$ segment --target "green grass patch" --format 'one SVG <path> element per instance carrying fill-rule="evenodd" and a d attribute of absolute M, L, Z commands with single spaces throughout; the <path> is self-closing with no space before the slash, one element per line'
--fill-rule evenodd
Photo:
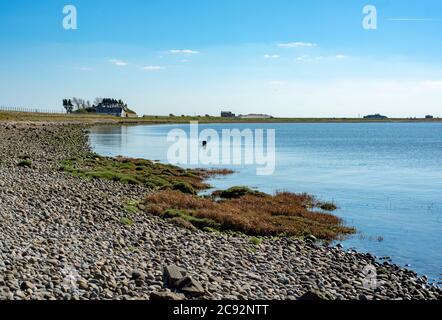
<path fill-rule="evenodd" d="M 219 230 L 214 229 L 210 227 L 205 227 L 202 229 L 204 232 L 211 233 L 219 233 Z"/>
<path fill-rule="evenodd" d="M 140 202 L 138 201 L 133 200 L 128 200 L 124 206 L 124 211 L 128 212 L 129 213 L 135 214 L 140 212 L 141 211 L 140 206 Z"/>
<path fill-rule="evenodd" d="M 127 217 L 123 217 L 120 219 L 120 223 L 126 226 L 130 226 L 134 225 L 134 221 L 131 219 Z"/>
<path fill-rule="evenodd" d="M 254 237 L 253 237 L 249 239 L 250 243 L 256 246 L 260 245 L 261 243 L 262 245 L 263 240 L 262 238 Z"/>
<path fill-rule="evenodd" d="M 243 197 L 247 195 L 258 196 L 265 196 L 265 194 L 258 191 L 253 190 L 248 187 L 242 186 L 237 186 L 224 190 L 218 190 L 212 193 L 212 196 L 217 197 L 224 199 L 237 199 Z"/>
<path fill-rule="evenodd" d="M 195 189 L 188 183 L 180 181 L 174 181 L 171 188 L 172 190 L 176 190 L 180 191 L 184 193 L 191 194 L 195 194 L 197 193 Z"/>
<path fill-rule="evenodd" d="M 148 188 L 156 190 L 177 190 L 181 192 L 194 195 L 199 191 L 204 190 L 211 187 L 203 181 L 213 175 L 222 173 L 217 171 L 184 169 L 179 167 L 154 162 L 147 160 L 118 157 L 114 158 L 105 157 L 101 157 L 95 154 L 89 154 L 82 158 L 66 160 L 60 162 L 59 170 L 75 176 L 92 179 L 105 179 L 133 185 L 142 185 Z"/>
<path fill-rule="evenodd" d="M 211 219 L 205 218 L 200 218 L 193 216 L 191 211 L 184 211 L 173 209 L 167 209 L 162 215 L 163 217 L 167 219 L 180 218 L 186 221 L 191 223 L 195 227 L 200 229 L 209 228 L 213 230 L 219 230 L 221 227 L 221 225 L 215 221 Z"/>
<path fill-rule="evenodd" d="M 20 167 L 26 167 L 31 168 L 32 166 L 32 162 L 29 160 L 24 160 L 20 161 L 17 165 Z"/>

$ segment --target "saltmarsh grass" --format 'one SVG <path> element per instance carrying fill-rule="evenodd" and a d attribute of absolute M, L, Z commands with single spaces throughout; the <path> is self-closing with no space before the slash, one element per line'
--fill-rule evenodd
<path fill-rule="evenodd" d="M 83 158 L 66 160 L 60 163 L 60 171 L 67 172 L 75 176 L 94 179 L 105 179 L 133 185 L 143 185 L 148 188 L 156 190 L 177 190 L 184 193 L 195 194 L 199 191 L 211 187 L 203 181 L 210 176 L 231 173 L 227 170 L 219 171 L 202 170 L 196 169 L 192 170 L 154 162 L 148 160 L 119 157 L 114 158 L 102 157 L 95 154 L 90 154 Z"/>
<path fill-rule="evenodd" d="M 302 237 L 308 235 L 313 235 L 319 239 L 328 240 L 339 239 L 346 235 L 355 233 L 355 229 L 343 225 L 343 221 L 338 217 L 322 211 L 318 208 L 311 208 L 315 204 L 319 204 L 312 196 L 305 194 L 295 194 L 287 192 L 282 192 L 275 195 L 269 195 L 261 193 L 255 194 L 246 194 L 237 198 L 219 199 L 219 191 L 215 198 L 201 197 L 172 190 L 165 190 L 148 195 L 145 200 L 145 207 L 148 212 L 165 218 L 178 217 L 185 219 L 201 229 L 208 227 L 212 230 L 240 232 L 252 236 L 278 236 L 282 235 Z"/>

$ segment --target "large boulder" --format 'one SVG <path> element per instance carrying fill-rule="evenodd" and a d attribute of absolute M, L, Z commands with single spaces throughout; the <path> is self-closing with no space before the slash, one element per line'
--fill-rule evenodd
<path fill-rule="evenodd" d="M 194 297 L 199 297 L 204 295 L 205 291 L 202 285 L 197 281 L 190 277 L 184 277 L 176 283 L 177 287 L 177 289 L 183 293 L 187 296 Z"/>
<path fill-rule="evenodd" d="M 165 286 L 172 289 L 176 289 L 177 287 L 177 282 L 183 278 L 186 277 L 187 273 L 185 270 L 175 265 L 168 265 L 170 266 L 165 266 L 163 272 L 163 281 Z"/>
<path fill-rule="evenodd" d="M 203 286 L 197 281 L 191 277 L 187 275 L 187 272 L 183 269 L 177 266 L 173 265 L 168 266 L 164 267 L 163 274 L 163 280 L 165 287 L 175 290 L 185 294 L 186 296 L 194 298 L 203 296 L 205 293 Z"/>

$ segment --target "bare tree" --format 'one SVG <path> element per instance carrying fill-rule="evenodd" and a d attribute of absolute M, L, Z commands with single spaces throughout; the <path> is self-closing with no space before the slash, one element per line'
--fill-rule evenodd
<path fill-rule="evenodd" d="M 74 97 L 72 99 L 73 105 L 77 108 L 75 109 L 80 110 L 81 108 L 82 103 L 81 99 Z"/>
<path fill-rule="evenodd" d="M 100 105 L 103 101 L 103 98 L 97 97 L 96 99 L 95 97 L 94 104 L 96 106 Z"/>

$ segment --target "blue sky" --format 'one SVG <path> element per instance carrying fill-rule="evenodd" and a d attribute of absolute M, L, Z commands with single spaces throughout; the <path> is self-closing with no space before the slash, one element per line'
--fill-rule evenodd
<path fill-rule="evenodd" d="M 0 105 L 59 109 L 63 98 L 76 96 L 92 100 L 96 97 L 112 97 L 124 99 L 140 114 L 218 114 L 221 109 L 231 110 L 237 113 L 268 113 L 278 116 L 318 117 L 323 116 L 355 116 L 378 112 L 393 116 L 422 116 L 426 114 L 441 116 L 442 94 L 442 2 L 438 0 L 372 0 L 141 0 L 113 0 L 44 1 L 18 0 L 0 2 Z M 362 29 L 363 7 L 368 4 L 377 6 L 378 30 Z M 70 4 L 78 9 L 78 30 L 63 30 L 63 7 Z"/>

